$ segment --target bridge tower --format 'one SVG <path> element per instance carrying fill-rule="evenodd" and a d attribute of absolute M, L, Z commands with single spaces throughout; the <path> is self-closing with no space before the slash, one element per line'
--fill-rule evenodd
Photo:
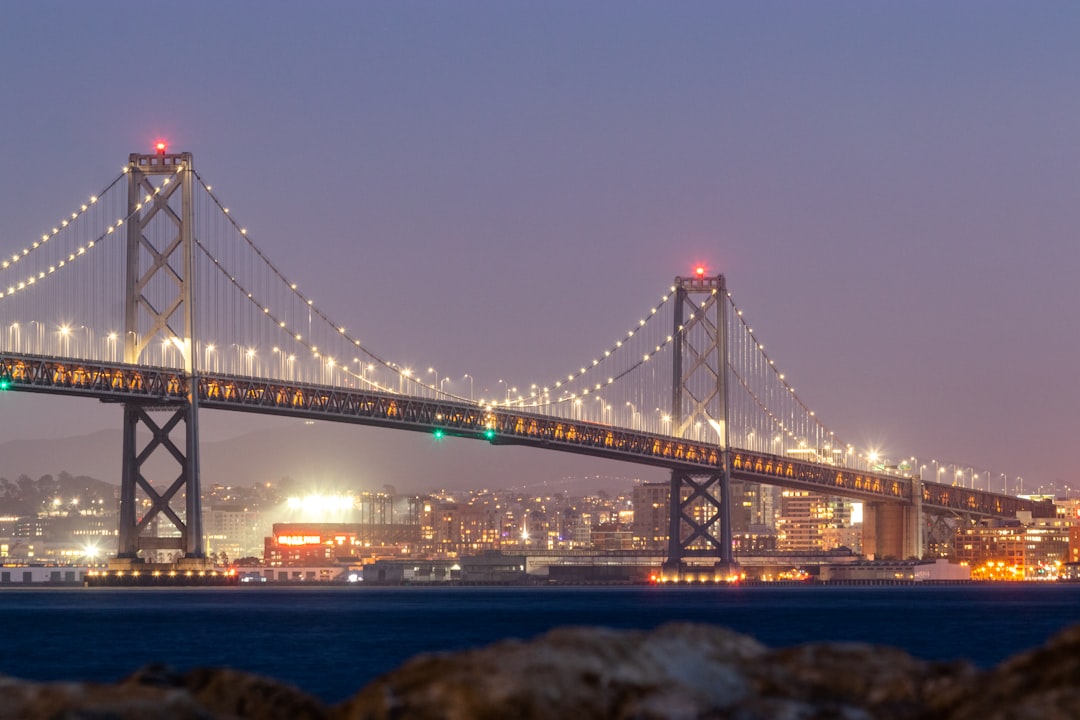
<path fill-rule="evenodd" d="M 673 435 L 684 438 L 691 430 L 703 438 L 713 435 L 722 452 L 721 469 L 708 474 L 696 474 L 677 469 L 671 471 L 668 556 L 664 569 L 665 576 L 684 576 L 687 559 L 697 557 L 714 559 L 714 566 L 708 570 L 717 579 L 728 576 L 734 566 L 732 543 L 730 475 L 728 471 L 727 373 L 728 343 L 726 284 L 723 274 L 707 278 L 700 269 L 695 277 L 676 277 L 674 283 L 673 375 L 671 425 Z"/>
<path fill-rule="evenodd" d="M 128 169 L 128 212 L 126 254 L 124 362 L 148 364 L 149 352 L 160 343 L 161 363 L 181 365 L 187 386 L 187 398 L 179 403 L 125 401 L 124 407 L 123 454 L 117 564 L 137 562 L 139 551 L 174 551 L 189 563 L 200 564 L 205 556 L 199 474 L 194 312 L 194 176 L 191 153 L 167 154 L 161 143 L 156 154 L 130 154 Z M 145 475 L 148 460 L 159 466 L 176 468 L 176 474 L 165 489 L 155 488 Z M 146 533 L 149 528 L 171 525 L 177 533 L 159 537 Z M 182 515 L 171 504 L 182 493 L 184 501 Z M 173 433 L 182 426 L 183 440 L 174 441 Z M 161 178 L 157 188 L 150 180 Z"/>

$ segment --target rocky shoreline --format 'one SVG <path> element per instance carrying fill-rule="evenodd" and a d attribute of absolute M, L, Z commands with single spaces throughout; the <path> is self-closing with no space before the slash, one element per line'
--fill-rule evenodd
<path fill-rule="evenodd" d="M 716 626 L 675 623 L 649 631 L 618 631 L 599 628 L 562 628 L 526 642 L 509 640 L 478 649 L 454 653 L 421 655 L 372 682 L 341 704 L 332 707 L 296 688 L 265 677 L 226 668 L 201 668 L 183 672 L 150 665 L 116 684 L 35 682 L 0 677 L 0 718 L 118 720 L 153 717 L 157 720 L 217 720 L 251 718 L 275 720 L 522 719 L 823 720 L 827 718 L 891 720 L 1000 720 L 1026 718 L 1049 720 L 1080 717 L 1080 625 L 1067 629 L 1040 647 L 1017 655 L 986 671 L 965 662 L 924 662 L 894 648 L 854 643 L 816 643 L 772 650 L 749 637 Z"/>

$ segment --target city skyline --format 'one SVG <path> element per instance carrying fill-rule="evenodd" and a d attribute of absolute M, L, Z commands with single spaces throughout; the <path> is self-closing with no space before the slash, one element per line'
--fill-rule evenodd
<path fill-rule="evenodd" d="M 7 161 L 0 187 L 9 201 L 0 249 L 16 250 L 158 137 L 194 154 L 196 167 L 233 206 L 258 243 L 336 319 L 358 330 L 369 345 L 398 362 L 495 387 L 552 377 L 592 356 L 697 262 L 727 276 L 729 287 L 794 385 L 829 426 L 864 449 L 958 462 L 1060 488 L 1074 479 L 1065 455 L 1080 394 L 1067 369 L 1080 344 L 1069 310 L 1080 301 L 1067 269 L 1080 266 L 1074 202 L 1077 148 L 1068 133 L 1080 115 L 1069 72 L 1078 15 L 1070 7 L 1025 14 L 1003 5 L 860 10 L 843 2 L 810 9 L 781 3 L 770 10 L 690 4 L 676 8 L 434 6 L 338 8 L 332 28 L 291 7 L 190 9 L 200 48 L 191 58 L 170 61 L 166 43 L 151 33 L 168 16 L 154 9 L 134 18 L 110 3 L 53 18 L 29 5 L 10 12 L 4 36 L 4 92 L 12 109 L 0 122 Z M 348 427 L 375 454 L 388 444 L 405 471 L 421 477 L 448 465 L 482 478 L 512 463 L 537 478 L 590 475 L 619 464 L 451 441 L 434 446 L 428 436 Z M 57 438 L 121 425 L 116 407 L 7 392 L 0 399 L 0 439 Z M 152 60 L 134 85 L 68 72 L 118 54 L 126 42 Z M 288 421 L 207 414 L 201 420 L 206 441 L 279 428 Z M 665 473 L 641 468 L 645 480 Z"/>

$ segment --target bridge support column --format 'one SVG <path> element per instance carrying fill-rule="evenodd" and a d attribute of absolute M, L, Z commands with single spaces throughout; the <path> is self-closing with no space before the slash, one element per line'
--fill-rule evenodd
<path fill-rule="evenodd" d="M 907 556 L 922 559 L 926 552 L 926 546 L 928 531 L 922 506 L 923 496 L 921 477 L 914 477 L 912 481 L 912 503 L 910 523 L 910 528 L 912 544 L 911 553 Z"/>
<path fill-rule="evenodd" d="M 892 502 L 868 502 L 864 505 L 863 520 L 863 552 L 867 557 L 878 560 L 889 559 L 902 560 L 912 557 L 921 557 L 922 536 L 921 507 Z"/>
<path fill-rule="evenodd" d="M 140 551 L 172 550 L 198 565 L 205 557 L 203 533 L 197 423 L 198 408 L 194 308 L 194 175 L 191 153 L 166 154 L 162 151 L 154 155 L 131 154 L 128 169 L 128 220 L 127 224 L 124 359 L 129 364 L 147 363 L 183 368 L 187 402 L 165 406 L 125 402 L 118 557 L 122 564 L 136 562 Z M 155 486 L 147 475 L 162 473 L 160 462 L 175 462 L 180 470 L 164 485 Z M 177 532 L 160 535 L 153 532 L 164 517 Z M 170 434 L 183 425 L 184 442 L 174 442 Z M 184 499 L 183 511 L 176 511 L 171 502 L 181 494 Z M 150 412 L 167 412 L 164 422 L 154 419 Z M 149 358 L 160 340 L 160 357 Z M 151 179 L 168 175 L 156 187 Z M 147 464 L 153 456 L 153 471 Z"/>

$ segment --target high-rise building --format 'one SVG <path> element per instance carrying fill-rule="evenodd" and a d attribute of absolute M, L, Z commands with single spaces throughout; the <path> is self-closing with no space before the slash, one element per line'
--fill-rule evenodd
<path fill-rule="evenodd" d="M 631 526 L 634 548 L 660 550 L 667 548 L 669 529 L 669 508 L 670 482 L 646 482 L 634 487 L 632 492 L 633 518 Z"/>
<path fill-rule="evenodd" d="M 242 506 L 216 505 L 203 512 L 207 551 L 219 555 L 223 553 L 231 560 L 247 557 L 260 557 L 265 549 L 264 541 L 266 530 L 260 513 Z"/>
<path fill-rule="evenodd" d="M 861 545 L 859 531 L 852 523 L 852 503 L 848 500 L 803 490 L 784 489 L 781 494 L 781 506 L 777 521 L 777 550 L 791 552 L 812 552 L 844 547 L 857 551 L 858 547 L 851 547 L 855 543 Z"/>

